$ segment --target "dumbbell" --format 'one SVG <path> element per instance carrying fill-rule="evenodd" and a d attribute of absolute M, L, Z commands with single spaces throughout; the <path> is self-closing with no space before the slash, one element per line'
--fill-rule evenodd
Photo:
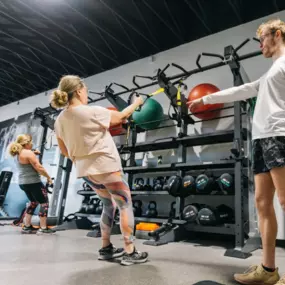
<path fill-rule="evenodd" d="M 228 173 L 224 173 L 216 180 L 217 182 L 217 184 L 220 190 L 223 194 L 229 194 L 233 193 L 234 189 L 234 179 L 232 175 Z"/>
<path fill-rule="evenodd" d="M 202 207 L 201 208 L 198 213 L 198 218 L 199 224 L 204 225 L 210 226 L 214 226 L 220 223 L 219 215 L 217 209 L 213 207 L 206 205 Z"/>
<path fill-rule="evenodd" d="M 195 183 L 195 179 L 194 177 L 190 175 L 186 175 L 182 180 L 182 184 L 181 188 L 182 188 L 180 192 L 180 197 L 184 197 L 185 198 L 192 194 L 194 194 L 196 192 Z"/>
<path fill-rule="evenodd" d="M 174 197 L 178 197 L 180 196 L 182 180 L 181 176 L 177 175 L 174 175 L 170 177 L 167 182 L 167 186 L 166 188 L 169 194 Z"/>
<path fill-rule="evenodd" d="M 136 178 L 134 182 L 134 190 L 139 191 L 143 191 L 144 189 L 144 179 L 142 178 Z"/>
<path fill-rule="evenodd" d="M 146 216 L 149 218 L 156 218 L 158 214 L 157 209 L 156 210 L 157 205 L 155 201 L 150 201 L 148 205 L 148 210 L 147 208 Z"/>
<path fill-rule="evenodd" d="M 195 183 L 196 192 L 200 194 L 209 194 L 214 190 L 216 190 L 216 180 L 212 177 L 208 176 L 205 174 L 201 174 L 196 178 Z"/>
<path fill-rule="evenodd" d="M 171 218 L 175 218 L 176 210 L 175 208 L 176 202 L 173 202 L 172 201 L 171 206 L 169 214 L 170 219 Z"/>
<path fill-rule="evenodd" d="M 229 223 L 234 222 L 234 210 L 228 206 L 223 204 L 222 204 L 217 207 L 217 211 L 220 224 L 221 223 Z"/>
<path fill-rule="evenodd" d="M 165 178 L 161 176 L 158 177 L 153 180 L 153 190 L 156 191 L 161 191 L 163 189 Z"/>
<path fill-rule="evenodd" d="M 197 221 L 198 217 L 199 210 L 201 209 L 201 205 L 196 203 L 192 203 L 185 206 L 182 213 L 183 220 L 184 220 L 189 223 L 193 223 Z"/>
<path fill-rule="evenodd" d="M 134 216 L 137 217 L 141 217 L 142 215 L 142 204 L 141 200 L 133 200 L 133 208 Z"/>

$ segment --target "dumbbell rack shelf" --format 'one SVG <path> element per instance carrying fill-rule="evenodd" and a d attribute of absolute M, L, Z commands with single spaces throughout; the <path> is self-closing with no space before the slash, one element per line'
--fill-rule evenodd
<path fill-rule="evenodd" d="M 244 195 L 245 197 L 247 187 L 243 185 L 244 171 L 250 172 L 250 157 L 246 157 L 245 152 L 247 141 L 251 139 L 249 119 L 250 114 L 243 111 L 243 106 L 241 102 L 234 102 L 234 130 L 229 130 L 217 131 L 210 133 L 187 136 L 188 123 L 184 122 L 180 128 L 180 135 L 175 138 L 168 138 L 145 142 L 137 142 L 137 133 L 135 125 L 130 132 L 131 141 L 128 145 L 116 146 L 121 154 L 128 153 L 131 157 L 125 163 L 123 168 L 124 172 L 128 174 L 128 181 L 129 185 L 133 185 L 134 175 L 143 173 L 156 174 L 169 172 L 173 172 L 182 177 L 191 172 L 208 171 L 211 173 L 224 171 L 234 174 L 234 194 L 223 195 L 223 193 L 199 194 L 193 194 L 193 196 L 199 195 L 212 197 L 215 196 L 228 196 L 234 199 L 234 208 L 235 224 L 211 226 L 207 226 L 196 224 L 189 224 L 181 219 L 173 220 L 172 223 L 175 224 L 179 221 L 179 225 L 183 225 L 184 229 L 195 232 L 202 232 L 234 235 L 235 239 L 235 249 L 231 251 L 227 251 L 224 255 L 242 258 L 250 257 L 250 251 L 245 249 L 247 230 L 246 224 L 248 226 L 250 219 L 249 215 L 245 216 Z M 187 148 L 196 146 L 224 144 L 232 142 L 233 146 L 229 152 L 229 159 L 223 159 L 209 162 L 205 161 L 199 162 L 187 161 Z M 177 149 L 177 162 L 169 164 L 159 164 L 154 167 L 138 166 L 136 162 L 135 155 L 137 153 L 168 149 Z M 182 197 L 175 197 L 175 216 L 181 218 L 186 200 Z M 154 191 L 132 191 L 132 195 L 164 195 L 168 193 L 159 194 Z M 168 221 L 163 219 L 149 219 L 145 217 L 141 217 L 135 221 L 146 221 L 162 223 Z M 247 116 L 247 124 L 244 129 L 242 118 L 243 114 Z"/>
<path fill-rule="evenodd" d="M 124 172 L 133 174 L 140 173 L 145 173 L 170 171 L 185 170 L 185 171 L 196 170 L 210 169 L 217 168 L 231 168 L 233 169 L 235 164 L 235 160 L 229 160 L 231 159 L 227 160 L 224 160 L 207 162 L 197 163 L 178 163 L 168 164 L 158 165 L 155 167 L 144 167 L 140 166 L 126 167 L 123 168 Z"/>

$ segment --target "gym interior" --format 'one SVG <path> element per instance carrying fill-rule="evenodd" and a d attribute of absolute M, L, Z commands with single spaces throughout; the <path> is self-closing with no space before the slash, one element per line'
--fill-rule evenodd
<path fill-rule="evenodd" d="M 273 18 L 285 19 L 285 2 L 280 0 L 264 1 L 199 0 L 171 1 L 91 0 L 87 1 L 71 0 L 14 0 L 0 2 L 1 25 L 0 94 L 0 273 L 1 285 L 38 284 L 84 285 L 99 284 L 160 284 L 181 285 L 201 283 L 234 284 L 233 274 L 242 272 L 251 265 L 261 263 L 262 249 L 254 198 L 254 183 L 251 168 L 251 124 L 254 111 L 254 99 L 204 108 L 193 115 L 185 102 L 214 92 L 256 80 L 268 70 L 272 62 L 262 57 L 255 29 L 262 23 Z M 121 157 L 125 175 L 131 190 L 135 220 L 135 241 L 139 249 L 149 253 L 149 262 L 128 267 L 121 267 L 118 260 L 98 261 L 98 251 L 101 246 L 100 219 L 102 204 L 93 190 L 81 179 L 77 179 L 75 169 L 70 160 L 61 155 L 54 132 L 54 122 L 60 112 L 49 105 L 50 94 L 57 86 L 59 79 L 66 74 L 80 75 L 88 87 L 88 104 L 121 111 L 129 104 L 132 96 L 139 94 L 146 100 L 141 109 L 136 111 L 131 120 L 110 130 Z M 17 170 L 13 159 L 7 152 L 7 147 L 18 135 L 23 133 L 32 134 L 34 147 L 40 151 L 39 159 L 53 178 L 53 184 L 48 187 L 50 203 L 48 225 L 57 231 L 53 236 L 21 235 L 28 198 L 18 185 Z M 276 261 L 281 273 L 285 273 L 285 216 L 275 196 L 274 205 L 278 222 Z M 112 241 L 117 247 L 123 244 L 117 211 L 112 231 Z M 32 219 L 32 225 L 39 227 L 38 208 Z"/>

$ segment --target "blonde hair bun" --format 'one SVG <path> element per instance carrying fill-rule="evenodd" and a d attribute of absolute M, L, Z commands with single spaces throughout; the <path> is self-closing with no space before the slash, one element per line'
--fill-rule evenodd
<path fill-rule="evenodd" d="M 21 144 L 14 142 L 10 144 L 9 148 L 9 152 L 11 156 L 13 156 L 20 155 L 18 154 L 22 151 L 23 147 Z"/>
<path fill-rule="evenodd" d="M 68 96 L 67 92 L 59 90 L 54 90 L 51 96 L 51 103 L 52 107 L 57 108 L 57 109 L 65 107 L 68 103 Z"/>

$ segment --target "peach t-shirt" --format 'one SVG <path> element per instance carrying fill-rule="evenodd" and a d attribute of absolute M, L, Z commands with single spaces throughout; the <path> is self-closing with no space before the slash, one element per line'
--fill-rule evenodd
<path fill-rule="evenodd" d="M 90 175 L 101 174 L 112 172 L 122 171 L 121 160 L 116 145 L 109 131 L 111 116 L 110 110 L 99 106 L 94 106 L 81 105 L 62 111 L 55 121 L 55 130 L 56 134 L 65 144 L 70 158 L 75 162 L 76 167 L 77 177 L 82 177 Z"/>

